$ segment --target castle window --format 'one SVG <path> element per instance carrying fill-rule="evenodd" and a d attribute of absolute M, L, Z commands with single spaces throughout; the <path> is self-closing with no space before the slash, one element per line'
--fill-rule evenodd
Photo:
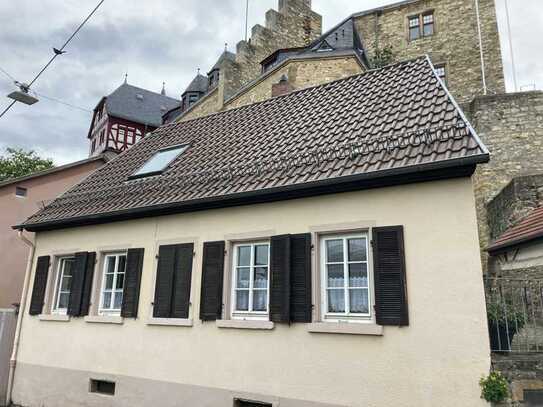
<path fill-rule="evenodd" d="M 446 76 L 446 68 L 445 64 L 438 64 L 440 65 L 435 65 L 435 71 L 438 77 L 439 77 L 445 84 L 447 79 Z"/>
<path fill-rule="evenodd" d="M 416 40 L 422 37 L 432 36 L 434 33 L 435 24 L 434 15 L 433 11 L 428 12 L 413 16 L 408 17 L 409 27 L 409 40 L 411 41 Z"/>
<path fill-rule="evenodd" d="M 423 35 L 426 36 L 430 36 L 434 34 L 434 18 L 433 13 L 430 13 L 423 15 Z"/>
<path fill-rule="evenodd" d="M 419 16 L 409 17 L 409 39 L 411 40 L 415 40 L 419 38 L 420 36 L 420 21 Z"/>

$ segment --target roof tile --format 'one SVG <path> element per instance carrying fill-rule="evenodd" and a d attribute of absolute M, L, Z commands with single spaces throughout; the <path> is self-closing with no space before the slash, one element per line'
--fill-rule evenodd
<path fill-rule="evenodd" d="M 224 198 L 243 192 L 257 193 L 286 185 L 298 187 L 308 183 L 339 180 L 348 175 L 378 176 L 384 170 L 420 171 L 416 166 L 444 162 L 450 160 L 472 158 L 480 162 L 487 160 L 488 153 L 438 80 L 428 59 L 419 58 L 258 103 L 192 120 L 165 125 L 28 219 L 23 226 L 43 225 L 55 220 L 67 223 L 77 218 L 116 213 L 130 209 L 170 204 L 175 205 L 208 198 Z M 128 178 L 160 149 L 179 144 L 189 144 L 189 148 L 159 176 L 133 180 Z"/>

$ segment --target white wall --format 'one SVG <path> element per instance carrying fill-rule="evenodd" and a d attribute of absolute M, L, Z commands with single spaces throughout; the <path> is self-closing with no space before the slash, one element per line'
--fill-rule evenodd
<path fill-rule="evenodd" d="M 489 353 L 481 269 L 472 186 L 470 179 L 457 179 L 250 206 L 201 212 L 41 233 L 37 235 L 37 256 L 79 250 L 95 251 L 105 247 L 146 247 L 138 320 L 124 320 L 124 325 L 91 324 L 77 318 L 66 323 L 42 321 L 25 314 L 18 362 L 28 366 L 50 367 L 133 377 L 220 389 L 225 389 L 347 406 L 417 406 L 484 406 L 479 397 L 478 379 L 489 369 Z M 276 234 L 308 232 L 314 226 L 356 221 L 371 222 L 379 226 L 404 225 L 410 326 L 405 328 L 385 327 L 383 336 L 368 336 L 308 333 L 305 324 L 277 325 L 270 331 L 227 330 L 198 321 L 202 242 L 224 240 L 226 235 L 259 231 L 272 231 Z M 192 307 L 193 327 L 159 327 L 145 325 L 152 301 L 157 241 L 190 240 L 197 240 L 193 270 Z M 32 399 L 36 386 L 28 387 L 25 376 L 17 374 L 15 385 L 15 401 L 22 403 Z"/>

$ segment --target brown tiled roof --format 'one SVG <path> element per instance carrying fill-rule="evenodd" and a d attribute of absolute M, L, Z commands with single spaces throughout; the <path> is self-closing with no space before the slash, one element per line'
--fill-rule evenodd
<path fill-rule="evenodd" d="M 493 242 L 491 246 L 489 246 L 487 250 L 492 253 L 494 253 L 507 248 L 534 240 L 539 238 L 543 238 L 543 206 L 534 210 L 518 223 L 507 230 Z"/>
<path fill-rule="evenodd" d="M 90 223 L 101 223 L 128 216 L 137 217 L 163 213 L 166 208 L 171 212 L 200 209 L 204 207 L 247 203 L 246 198 L 288 191 L 282 199 L 297 197 L 300 191 L 327 185 L 333 187 L 348 181 L 355 190 L 355 182 L 397 174 L 419 174 L 429 169 L 467 167 L 488 160 L 488 154 L 458 108 L 437 78 L 428 58 L 419 58 L 262 102 L 188 121 L 173 123 L 163 126 L 27 220 L 22 226 L 31 230 Z M 162 175 L 134 180 L 128 178 L 161 148 L 187 143 L 190 147 L 170 165 Z"/>

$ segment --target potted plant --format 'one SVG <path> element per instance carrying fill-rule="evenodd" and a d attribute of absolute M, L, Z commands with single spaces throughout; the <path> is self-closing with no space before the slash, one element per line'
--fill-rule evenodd
<path fill-rule="evenodd" d="M 509 394 L 509 389 L 507 380 L 503 376 L 500 372 L 491 372 L 488 377 L 481 377 L 479 384 L 481 388 L 481 398 L 485 399 L 487 402 L 498 403 L 505 401 Z"/>
<path fill-rule="evenodd" d="M 522 308 L 506 301 L 502 302 L 492 302 L 487 305 L 487 313 L 489 334 L 491 349 L 493 351 L 500 351 L 507 352 L 511 350 L 511 346 L 515 334 L 522 329 L 525 324 L 525 317 Z"/>

